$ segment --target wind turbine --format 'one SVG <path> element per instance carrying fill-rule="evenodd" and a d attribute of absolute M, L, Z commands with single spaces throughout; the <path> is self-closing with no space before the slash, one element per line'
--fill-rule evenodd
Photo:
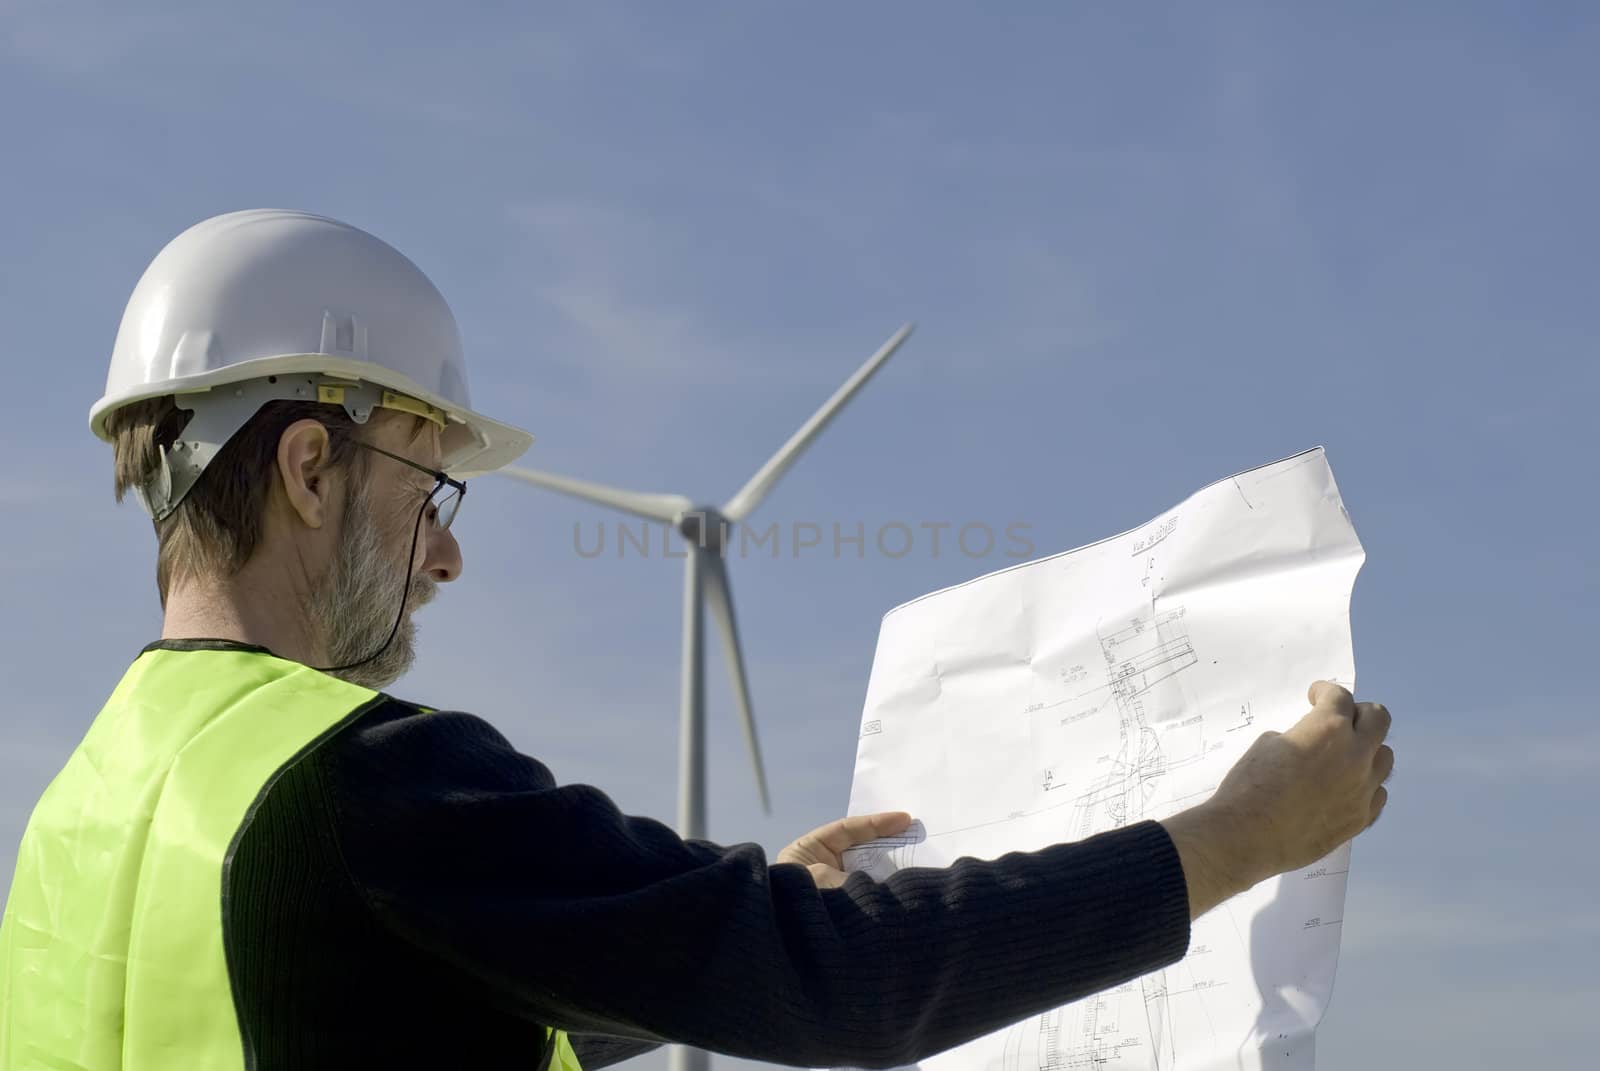
<path fill-rule="evenodd" d="M 498 470 L 502 475 L 675 527 L 686 541 L 683 625 L 678 822 L 680 836 L 697 838 L 705 836 L 704 717 L 704 610 L 708 604 L 716 621 L 763 807 L 770 814 L 770 802 L 755 726 L 723 552 L 730 530 L 755 510 L 776 483 L 817 436 L 911 333 L 913 325 L 905 324 L 861 366 L 722 507 L 698 505 L 683 495 L 639 493 L 516 466 Z"/>
<path fill-rule="evenodd" d="M 688 544 L 684 576 L 678 831 L 685 839 L 705 837 L 705 735 L 704 610 L 709 604 L 729 667 L 744 734 L 764 811 L 772 813 L 723 553 L 730 530 L 750 515 L 806 448 L 910 334 L 914 325 L 907 323 L 874 353 L 722 507 L 698 505 L 683 495 L 633 492 L 521 467 L 507 467 L 498 471 L 506 476 L 675 527 Z M 671 1051 L 671 1071 L 704 1071 L 709 1065 L 707 1053 L 679 1046 Z"/>

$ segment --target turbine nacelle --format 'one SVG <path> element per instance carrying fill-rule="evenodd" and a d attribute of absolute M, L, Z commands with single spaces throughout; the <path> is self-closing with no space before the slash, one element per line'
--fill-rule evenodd
<path fill-rule="evenodd" d="M 672 524 L 689 544 L 699 549 L 720 554 L 727 544 L 730 532 L 734 524 L 715 507 L 701 506 L 680 514 Z"/>

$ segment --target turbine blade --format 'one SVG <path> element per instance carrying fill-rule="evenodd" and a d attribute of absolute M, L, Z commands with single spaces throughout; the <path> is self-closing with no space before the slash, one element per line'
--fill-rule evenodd
<path fill-rule="evenodd" d="M 749 515 L 809 444 L 911 333 L 913 325 L 907 322 L 838 389 L 772 457 L 722 509 L 722 514 L 735 523 Z"/>
<path fill-rule="evenodd" d="M 771 808 L 766 777 L 760 751 L 750 698 L 747 678 L 732 604 L 730 584 L 724 560 L 718 550 L 695 547 L 693 552 L 699 555 L 705 582 L 706 603 L 716 623 L 724 654 L 729 666 L 744 733 L 764 811 L 770 815 Z"/>
<path fill-rule="evenodd" d="M 497 470 L 498 474 L 653 520 L 672 523 L 693 505 L 689 498 L 679 495 L 639 493 L 519 467 L 505 467 Z"/>

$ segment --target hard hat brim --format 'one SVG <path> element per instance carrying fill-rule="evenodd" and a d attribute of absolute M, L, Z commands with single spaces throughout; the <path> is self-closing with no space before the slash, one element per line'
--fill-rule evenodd
<path fill-rule="evenodd" d="M 445 411 L 448 425 L 441 438 L 442 469 L 461 480 L 492 472 L 519 459 L 533 443 L 533 436 L 520 428 L 495 420 L 452 401 L 396 371 L 372 362 L 331 356 L 322 352 L 262 357 L 179 378 L 140 384 L 138 390 L 101 397 L 90 409 L 89 430 L 103 441 L 110 441 L 105 428 L 107 415 L 118 408 L 151 398 L 204 392 L 235 383 L 277 375 L 318 374 L 341 380 L 354 380 L 374 384 L 415 398 Z"/>

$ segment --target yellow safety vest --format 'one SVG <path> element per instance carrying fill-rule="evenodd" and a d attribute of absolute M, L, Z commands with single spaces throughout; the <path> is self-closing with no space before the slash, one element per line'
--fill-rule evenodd
<path fill-rule="evenodd" d="M 283 773 L 339 729 L 384 700 L 378 693 L 270 654 L 235 647 L 178 651 L 150 649 L 135 661 L 35 809 L 22 841 L 0 932 L 0 1071 L 70 1067 L 87 1071 L 245 1068 L 247 1061 L 224 946 L 223 893 L 233 850 L 266 793 Z M 582 1071 L 563 1031 L 547 1032 L 550 1071 Z"/>

